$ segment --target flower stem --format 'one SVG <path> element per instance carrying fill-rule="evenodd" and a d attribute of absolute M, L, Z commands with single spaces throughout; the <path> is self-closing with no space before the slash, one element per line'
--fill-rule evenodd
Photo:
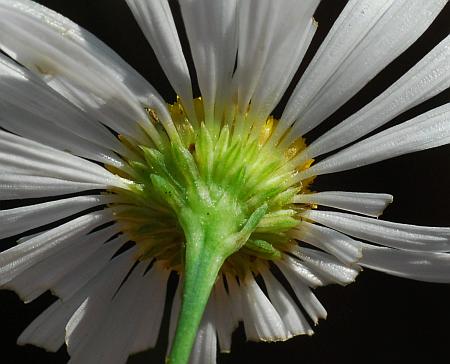
<path fill-rule="evenodd" d="M 174 364 L 187 364 L 196 338 L 198 329 L 212 289 L 214 285 L 219 271 L 224 261 L 225 257 L 214 249 L 217 244 L 205 243 L 195 244 L 191 243 L 186 245 L 186 257 L 183 292 L 182 303 L 175 336 L 169 357 L 168 356 L 167 363 Z"/>

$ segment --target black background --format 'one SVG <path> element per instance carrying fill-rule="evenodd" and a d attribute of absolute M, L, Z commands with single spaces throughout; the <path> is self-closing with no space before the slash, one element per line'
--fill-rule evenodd
<path fill-rule="evenodd" d="M 317 295 L 328 311 L 328 319 L 319 323 L 313 337 L 298 337 L 283 343 L 267 344 L 246 342 L 242 328 L 238 329 L 233 338 L 232 354 L 218 356 L 218 363 L 272 363 L 277 361 L 285 363 L 427 363 L 449 363 L 450 286 L 412 281 L 365 270 L 353 284 L 346 287 L 330 286 L 317 290 Z M 356 170 L 318 178 L 314 186 L 316 190 L 339 190 L 392 193 L 395 201 L 386 211 L 382 218 L 392 221 L 423 225 L 450 226 L 450 147 L 446 146 L 379 163 Z M 39 2 L 67 16 L 102 39 L 151 82 L 169 102 L 174 100 L 174 95 L 153 53 L 136 24 L 124 1 L 116 0 L 52 0 Z M 26 306 L 12 292 L 0 291 L 1 363 L 64 363 L 69 359 L 63 348 L 56 355 L 31 346 L 21 347 L 15 345 L 16 336 L 54 299 L 48 293 Z M 405 72 L 450 32 L 450 5 L 447 6 L 430 29 L 411 47 L 392 63 L 334 115 L 308 136 L 310 140 L 355 111 L 376 96 Z M 319 24 L 319 29 L 296 77 L 299 76 L 345 4 L 344 0 L 322 1 L 315 17 Z M 448 90 L 423 104 L 405 113 L 388 124 L 393 125 L 442 104 L 450 101 L 450 92 Z M 163 334 L 156 349 L 130 359 L 130 363 L 163 363 L 167 321 L 163 326 Z"/>

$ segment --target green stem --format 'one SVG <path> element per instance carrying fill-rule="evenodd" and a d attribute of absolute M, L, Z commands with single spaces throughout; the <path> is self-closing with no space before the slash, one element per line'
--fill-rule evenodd
<path fill-rule="evenodd" d="M 218 245 L 209 242 L 197 244 L 186 244 L 186 259 L 184 279 L 183 296 L 176 332 L 171 351 L 167 359 L 167 363 L 174 364 L 187 364 L 197 335 L 197 331 L 199 326 L 212 289 L 214 285 L 219 271 L 224 261 L 225 257 L 213 248 Z"/>
<path fill-rule="evenodd" d="M 267 204 L 263 204 L 250 215 L 244 225 L 240 226 L 239 222 L 242 218 L 231 209 L 226 214 L 224 208 L 208 209 L 209 208 L 198 209 L 199 213 L 187 208 L 180 210 L 179 220 L 186 237 L 186 253 L 182 302 L 176 332 L 171 351 L 167 360 L 167 364 L 187 364 L 194 344 L 200 323 L 212 289 L 215 283 L 218 274 L 226 258 L 242 247 L 267 211 Z"/>

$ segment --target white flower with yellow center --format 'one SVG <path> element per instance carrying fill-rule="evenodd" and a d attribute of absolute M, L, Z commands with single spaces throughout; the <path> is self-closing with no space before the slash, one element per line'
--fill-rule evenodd
<path fill-rule="evenodd" d="M 450 142 L 450 103 L 358 141 L 408 109 L 450 87 L 450 36 L 443 40 L 426 57 L 373 101 L 307 146 L 302 137 L 345 103 L 382 69 L 417 40 L 444 7 L 447 0 L 350 0 L 320 47 L 293 92 L 279 121 L 271 116 L 293 78 L 318 26 L 312 18 L 320 0 L 178 0 L 202 97 L 193 97 L 191 79 L 168 0 L 126 0 L 179 98 L 166 103 L 151 86 L 106 45 L 64 17 L 29 0 L 0 0 L 0 49 L 10 57 L 0 54 L 0 189 L 0 200 L 54 197 L 48 201 L 0 211 L 0 239 L 24 233 L 17 245 L 0 254 L 0 286 L 15 290 L 27 303 L 50 289 L 59 299 L 36 319 L 19 337 L 19 344 L 30 343 L 54 352 L 65 343 L 73 363 L 125 363 L 129 355 L 154 346 L 159 334 L 169 274 L 174 270 L 180 277 L 171 312 L 168 364 L 215 363 L 217 345 L 222 352 L 230 351 L 232 333 L 241 321 L 248 340 L 275 341 L 313 332 L 310 323 L 326 317 L 326 311 L 311 290 L 330 283 L 345 285 L 353 281 L 363 266 L 408 278 L 436 282 L 450 282 L 450 228 L 424 227 L 394 223 L 376 219 L 392 200 L 392 195 L 335 191 L 313 193 L 311 185 L 316 176 L 351 169 L 414 151 L 436 147 Z M 67 222 L 31 235 L 26 232 L 62 219 Z M 320 157 L 345 146 L 334 155 Z M 84 192 L 67 198 L 62 195 Z"/>

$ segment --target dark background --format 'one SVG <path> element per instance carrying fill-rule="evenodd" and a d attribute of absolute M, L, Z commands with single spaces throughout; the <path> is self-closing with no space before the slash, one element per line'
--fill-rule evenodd
<path fill-rule="evenodd" d="M 218 356 L 218 363 L 272 363 L 278 361 L 285 363 L 422 363 L 449 363 L 450 286 L 412 281 L 365 270 L 354 283 L 346 287 L 330 286 L 317 290 L 317 295 L 328 311 L 328 319 L 319 323 L 313 337 L 298 337 L 283 343 L 265 344 L 246 342 L 242 327 L 235 332 L 231 354 Z M 405 223 L 440 226 L 450 226 L 450 146 L 440 148 L 400 157 L 356 170 L 319 177 L 313 188 L 317 190 L 339 190 L 392 193 L 395 197 L 394 202 L 383 215 L 384 219 Z M 39 2 L 65 15 L 95 34 L 115 50 L 153 84 L 167 101 L 174 101 L 174 95 L 153 53 L 136 24 L 124 1 L 116 0 L 85 0 L 43 1 Z M 0 291 L 1 363 L 64 363 L 69 359 L 63 348 L 56 355 L 31 346 L 21 347 L 14 345 L 17 336 L 54 298 L 47 294 L 25 306 L 13 292 Z M 401 56 L 393 62 L 352 99 L 309 136 L 310 140 L 357 110 L 380 93 L 413 65 L 450 32 L 450 6 L 448 5 L 427 32 Z M 316 15 L 320 27 L 296 77 L 300 75 L 346 2 L 342 0 L 321 2 Z M 387 125 L 393 125 L 450 101 L 450 92 L 447 90 L 427 102 L 405 113 Z M 132 358 L 131 363 L 163 363 L 167 332 L 166 321 L 161 339 L 156 349 Z"/>

